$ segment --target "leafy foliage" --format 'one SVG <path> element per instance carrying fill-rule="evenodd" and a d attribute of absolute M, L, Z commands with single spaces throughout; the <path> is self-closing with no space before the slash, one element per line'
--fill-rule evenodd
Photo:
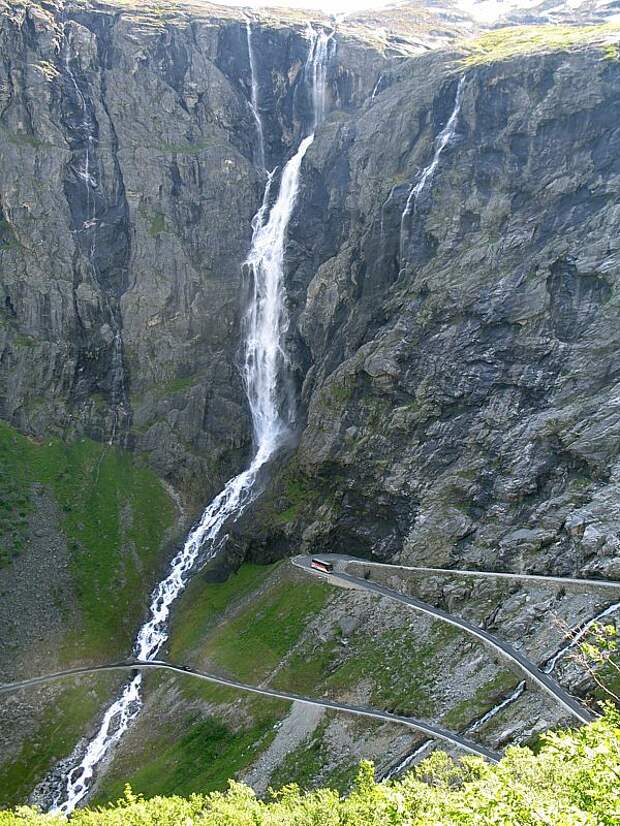
<path fill-rule="evenodd" d="M 293 784 L 273 793 L 270 801 L 258 800 L 249 787 L 232 781 L 227 792 L 204 796 L 139 798 L 127 786 L 124 798 L 112 806 L 97 810 L 84 809 L 75 813 L 70 821 L 73 826 L 174 826 L 373 826 L 475 826 L 617 826 L 620 815 L 617 792 L 620 781 L 620 716 L 609 706 L 603 718 L 578 730 L 548 733 L 538 754 L 524 747 L 511 747 L 500 764 L 494 767 L 477 758 L 465 758 L 458 764 L 439 751 L 398 782 L 375 783 L 371 763 L 362 763 L 352 792 L 346 797 L 329 788 L 303 793 Z M 66 822 L 65 817 L 41 815 L 31 808 L 23 807 L 11 812 L 0 812 L 0 826 L 60 826 Z"/>

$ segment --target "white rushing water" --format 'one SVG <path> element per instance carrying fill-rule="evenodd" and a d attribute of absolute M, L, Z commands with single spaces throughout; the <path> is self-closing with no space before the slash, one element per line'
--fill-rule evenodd
<path fill-rule="evenodd" d="M 246 18 L 246 27 L 247 45 L 251 76 L 251 108 L 256 125 L 259 145 L 258 162 L 261 168 L 265 169 L 265 154 L 264 131 L 259 106 L 259 91 L 255 57 L 252 42 L 252 31 L 250 18 Z"/>
<path fill-rule="evenodd" d="M 331 48 L 335 31 L 328 33 L 322 29 L 318 32 L 308 23 L 310 46 L 305 68 L 305 75 L 311 86 L 315 129 L 323 121 L 326 111 L 327 100 L 326 96 L 327 90 L 327 69 L 331 54 Z"/>
<path fill-rule="evenodd" d="M 465 78 L 464 74 L 459 80 L 452 112 L 448 121 L 437 137 L 434 143 L 435 148 L 432 160 L 422 172 L 418 180 L 409 192 L 405 207 L 401 217 L 400 239 L 401 253 L 401 258 L 404 257 L 404 245 L 406 224 L 415 207 L 416 201 L 426 187 L 431 181 L 439 163 L 441 155 L 455 135 L 462 103 Z"/>
<path fill-rule="evenodd" d="M 257 475 L 287 438 L 293 413 L 288 402 L 282 403 L 280 385 L 288 362 L 282 341 L 287 328 L 283 281 L 286 232 L 296 202 L 302 161 L 314 138 L 313 134 L 302 140 L 296 152 L 283 168 L 277 197 L 270 209 L 270 198 L 274 173 L 269 174 L 261 206 L 252 222 L 253 232 L 250 251 L 245 263 L 252 279 L 250 300 L 244 320 L 244 362 L 243 375 L 253 424 L 255 453 L 248 468 L 230 480 L 205 510 L 199 523 L 192 529 L 183 547 L 172 560 L 168 574 L 157 586 L 151 595 L 147 620 L 138 631 L 133 654 L 140 660 L 154 660 L 168 636 L 168 622 L 172 604 L 183 591 L 198 561 L 206 562 L 216 554 L 222 540 L 222 530 L 228 520 L 238 517 L 258 493 Z M 66 784 L 52 804 L 51 811 L 69 814 L 87 796 L 96 769 L 113 745 L 119 741 L 142 706 L 141 692 L 142 676 L 139 672 L 123 688 L 120 695 L 106 711 L 97 732 L 78 763 L 67 775 Z M 313 84 L 325 82 L 325 65 L 312 69 Z M 328 50 L 313 48 L 312 59 L 327 62 Z M 325 93 L 312 87 L 313 98 L 324 107 Z"/>

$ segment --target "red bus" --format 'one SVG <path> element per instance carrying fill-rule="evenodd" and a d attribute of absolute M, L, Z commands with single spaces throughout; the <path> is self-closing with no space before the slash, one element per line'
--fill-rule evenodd
<path fill-rule="evenodd" d="M 333 570 L 333 564 L 322 560 L 317 558 L 311 558 L 311 567 L 326 573 L 331 573 Z"/>

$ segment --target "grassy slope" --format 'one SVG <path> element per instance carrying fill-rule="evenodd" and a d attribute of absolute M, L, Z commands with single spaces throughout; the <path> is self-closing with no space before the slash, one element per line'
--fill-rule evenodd
<path fill-rule="evenodd" d="M 257 753 L 266 747 L 275 735 L 274 726 L 288 711 L 291 704 L 242 695 L 231 690 L 186 679 L 154 677 L 150 685 L 178 692 L 177 714 L 167 723 L 140 731 L 139 754 L 117 758 L 102 783 L 97 803 L 117 798 L 128 779 L 139 792 L 149 796 L 181 790 L 203 792 L 225 788 L 230 777 L 250 765 Z M 297 576 L 283 573 L 281 564 L 261 566 L 247 564 L 223 583 L 210 583 L 201 578 L 195 579 L 181 599 L 172 626 L 169 649 L 171 659 L 182 662 L 192 662 L 210 670 L 232 675 L 251 683 L 257 683 L 268 676 L 298 641 L 311 617 L 323 607 L 332 589 L 319 582 L 306 581 Z"/>
<path fill-rule="evenodd" d="M 286 562 L 270 566 L 244 565 L 224 583 L 209 583 L 203 578 L 195 578 L 181 599 L 173 621 L 169 646 L 171 660 L 193 664 L 205 670 L 233 676 L 248 682 L 269 684 L 311 696 L 348 698 L 358 684 L 371 683 L 369 703 L 422 717 L 433 717 L 436 674 L 434 659 L 459 638 L 459 631 L 435 622 L 422 640 L 410 631 L 411 616 L 404 614 L 404 627 L 371 633 L 362 625 L 344 644 L 336 616 L 344 616 L 354 595 L 296 572 Z M 226 788 L 226 780 L 244 770 L 275 736 L 273 726 L 287 714 L 289 706 L 184 678 L 153 676 L 148 685 L 152 702 L 127 749 L 118 755 L 103 781 L 95 802 L 102 803 L 118 798 L 126 781 L 147 798 L 159 794 L 205 792 Z M 330 750 L 323 723 L 304 744 L 292 751 L 275 775 L 276 783 L 298 782 L 308 787 L 329 763 Z M 352 759 L 327 776 L 334 787 L 348 788 L 357 761 Z M 489 708 L 500 685 L 489 685 L 471 711 Z M 517 681 L 512 673 L 501 671 L 497 679 L 508 686 Z M 467 709 L 459 708 L 459 717 L 468 722 Z"/>
<path fill-rule="evenodd" d="M 586 26 L 552 25 L 502 28 L 485 33 L 474 39 L 466 41 L 460 45 L 467 54 L 463 61 L 465 68 L 509 59 L 526 54 L 572 50 L 587 47 L 599 48 L 605 56 L 611 59 L 618 59 L 620 39 L 620 23 L 609 23 L 600 25 Z"/>
<path fill-rule="evenodd" d="M 16 805 L 24 802 L 37 784 L 55 763 L 69 755 L 77 742 L 108 700 L 116 684 L 114 678 L 98 677 L 82 678 L 74 683 L 68 682 L 42 711 L 35 737 L 26 741 L 21 751 L 15 759 L 0 767 L 0 806 Z"/>
<path fill-rule="evenodd" d="M 0 558 L 6 567 L 17 554 L 28 554 L 28 517 L 35 507 L 31 498 L 32 484 L 41 484 L 57 504 L 71 558 L 70 562 L 75 602 L 79 609 L 78 616 L 67 616 L 68 628 L 59 658 L 67 664 L 78 659 L 98 662 L 130 652 L 133 637 L 144 611 L 147 595 L 161 562 L 167 532 L 174 524 L 175 508 L 159 480 L 130 453 L 87 440 L 65 445 L 58 438 L 36 443 L 0 421 Z M 0 767 L 0 803 L 22 800 L 57 759 L 66 756 L 105 703 L 114 681 L 102 676 L 84 684 L 64 688 L 43 711 L 34 741 L 26 742 L 16 758 Z"/>
<path fill-rule="evenodd" d="M 345 797 L 325 788 L 305 795 L 296 787 L 281 790 L 270 802 L 259 801 L 248 787 L 235 785 L 224 795 L 216 794 L 209 797 L 161 798 L 144 802 L 130 792 L 119 805 L 103 811 L 82 810 L 70 821 L 77 826 L 146 826 L 200 823 L 204 826 L 359 826 L 427 826 L 432 823 L 447 826 L 536 826 L 541 823 L 556 826 L 618 826 L 618 778 L 620 774 L 620 720 L 617 713 L 609 710 L 605 719 L 576 730 L 547 735 L 539 753 L 535 754 L 524 747 L 511 749 L 499 765 L 491 767 L 478 758 L 467 758 L 457 765 L 444 754 L 438 752 L 401 780 L 390 783 L 375 784 L 371 764 L 362 765 L 351 794 Z M 65 818 L 47 819 L 30 810 L 17 813 L 0 813 L 0 826 L 38 826 L 61 826 Z"/>
<path fill-rule="evenodd" d="M 68 642 L 65 659 L 69 660 L 73 655 L 105 658 L 128 650 L 138 623 L 144 611 L 145 588 L 159 565 L 165 534 L 174 522 L 174 506 L 157 477 L 127 452 L 85 439 L 73 444 L 65 444 L 57 439 L 36 443 L 0 421 L 0 498 L 3 502 L 0 531 L 5 538 L 1 558 L 6 565 L 15 554 L 24 552 L 27 540 L 26 516 L 31 511 L 30 490 L 33 483 L 40 483 L 52 494 L 63 516 L 62 525 L 71 553 L 71 570 L 80 613 L 80 625 Z"/>

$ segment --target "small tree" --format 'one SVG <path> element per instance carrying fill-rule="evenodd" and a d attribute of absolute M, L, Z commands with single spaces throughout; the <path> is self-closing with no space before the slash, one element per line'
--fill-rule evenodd
<path fill-rule="evenodd" d="M 579 645 L 574 657 L 577 662 L 587 673 L 593 681 L 610 700 L 620 707 L 620 655 L 618 641 L 618 631 L 614 624 L 594 623 L 583 641 Z"/>

